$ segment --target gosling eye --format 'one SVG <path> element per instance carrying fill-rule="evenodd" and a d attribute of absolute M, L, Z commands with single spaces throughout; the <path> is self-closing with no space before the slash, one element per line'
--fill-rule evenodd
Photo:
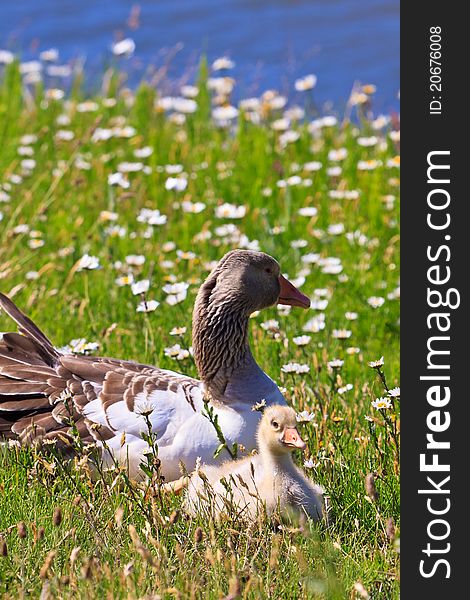
<path fill-rule="evenodd" d="M 271 423 L 272 427 L 275 429 L 279 429 L 279 425 L 277 421 L 273 420 Z"/>

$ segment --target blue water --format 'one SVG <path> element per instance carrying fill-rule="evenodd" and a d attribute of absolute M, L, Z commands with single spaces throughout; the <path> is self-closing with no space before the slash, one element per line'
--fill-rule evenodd
<path fill-rule="evenodd" d="M 296 78 L 314 72 L 318 78 L 315 96 L 320 102 L 332 101 L 337 108 L 343 106 L 355 81 L 377 85 L 376 108 L 387 111 L 398 109 L 399 71 L 399 0 L 142 0 L 138 29 L 131 29 L 127 23 L 134 2 L 123 0 L 2 0 L 0 24 L 0 48 L 20 52 L 23 60 L 36 59 L 40 51 L 53 47 L 59 50 L 61 63 L 80 57 L 86 58 L 86 72 L 97 76 L 111 60 L 110 46 L 119 35 L 135 39 L 136 51 L 132 58 L 122 60 L 130 74 L 130 84 L 149 74 L 149 65 L 160 67 L 168 63 L 168 78 L 178 82 L 194 79 L 198 58 L 204 51 L 210 60 L 228 54 L 237 64 L 231 74 L 237 79 L 238 96 L 256 94 L 273 87 L 294 96 L 293 83 Z"/>

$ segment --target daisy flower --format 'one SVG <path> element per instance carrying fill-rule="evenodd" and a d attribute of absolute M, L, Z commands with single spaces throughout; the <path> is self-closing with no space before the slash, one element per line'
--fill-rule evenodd
<path fill-rule="evenodd" d="M 378 410 L 384 410 L 389 409 L 393 406 L 390 400 L 386 398 L 381 397 L 371 402 L 372 407 Z"/>

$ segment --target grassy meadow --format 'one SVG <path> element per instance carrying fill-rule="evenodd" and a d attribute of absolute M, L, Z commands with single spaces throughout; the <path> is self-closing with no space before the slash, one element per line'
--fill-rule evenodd
<path fill-rule="evenodd" d="M 60 80 L 27 84 L 16 62 L 0 67 L 0 287 L 36 322 L 57 347 L 135 360 L 197 376 L 190 350 L 191 311 L 197 289 L 216 261 L 233 248 L 256 248 L 274 256 L 291 281 L 313 299 L 309 311 L 274 307 L 251 318 L 251 344 L 258 363 L 285 391 L 286 398 L 304 419 L 299 428 L 308 448 L 296 461 L 327 492 L 333 520 L 329 528 L 308 523 L 278 525 L 261 520 L 248 526 L 228 516 L 219 523 L 184 515 L 179 496 L 159 494 L 158 484 L 138 485 L 112 470 L 94 482 L 85 455 L 71 462 L 12 444 L 0 445 L 0 596 L 7 598 L 260 598 L 391 599 L 399 597 L 399 434 L 399 263 L 399 118 L 374 114 L 374 87 L 356 87 L 344 114 L 317 114 L 312 90 L 293 92 L 294 103 L 274 91 L 232 106 L 233 82 L 216 74 L 202 61 L 198 81 L 174 97 L 164 97 L 144 82 L 135 92 L 125 88 L 118 71 L 108 71 L 96 95 L 84 93 L 80 75 L 64 95 Z M 14 331 L 14 324 L 0 313 L 0 331 Z"/>

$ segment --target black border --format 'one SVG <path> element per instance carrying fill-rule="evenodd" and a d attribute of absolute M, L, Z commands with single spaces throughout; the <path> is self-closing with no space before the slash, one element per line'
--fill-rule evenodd
<path fill-rule="evenodd" d="M 467 512 L 470 502 L 467 490 L 467 441 L 470 437 L 469 400 L 470 376 L 469 352 L 466 347 L 469 333 L 467 306 L 470 253 L 466 242 L 470 237 L 467 214 L 470 200 L 466 184 L 470 169 L 466 164 L 470 151 L 467 116 L 467 60 L 470 54 L 467 43 L 470 38 L 470 31 L 465 18 L 456 8 L 466 6 L 432 0 L 425 3 L 401 2 L 401 119 L 402 123 L 401 174 L 402 193 L 401 240 L 401 281 L 402 285 L 401 330 L 402 444 L 401 467 L 401 586 L 402 598 L 416 598 L 421 592 L 426 600 L 470 597 L 468 550 L 470 516 Z M 448 263 L 452 272 L 450 286 L 459 289 L 462 304 L 455 310 L 449 310 L 452 323 L 450 335 L 450 377 L 451 399 L 447 407 L 451 416 L 451 428 L 441 437 L 451 442 L 450 450 L 440 452 L 442 462 L 447 458 L 450 464 L 450 492 L 451 508 L 445 517 L 451 526 L 449 554 L 433 556 L 446 558 L 450 564 L 450 578 L 445 577 L 447 569 L 441 565 L 428 580 L 419 574 L 419 561 L 427 557 L 422 551 L 428 541 L 426 528 L 432 517 L 426 509 L 426 496 L 418 494 L 418 489 L 426 488 L 426 475 L 419 470 L 419 454 L 425 451 L 427 427 L 425 418 L 431 409 L 426 400 L 427 382 L 420 381 L 419 376 L 426 374 L 427 352 L 426 341 L 431 334 L 425 319 L 432 310 L 427 305 L 427 270 L 430 265 L 426 255 L 427 245 L 437 246 L 442 243 L 444 232 L 433 232 L 427 225 L 427 197 L 430 187 L 427 181 L 427 153 L 434 150 L 450 150 L 450 185 L 446 186 L 451 195 L 451 224 L 449 228 L 451 257 Z M 429 29 L 439 25 L 442 29 L 442 115 L 429 115 L 429 104 L 432 94 L 429 89 Z M 436 473 L 436 481 L 445 475 Z"/>

